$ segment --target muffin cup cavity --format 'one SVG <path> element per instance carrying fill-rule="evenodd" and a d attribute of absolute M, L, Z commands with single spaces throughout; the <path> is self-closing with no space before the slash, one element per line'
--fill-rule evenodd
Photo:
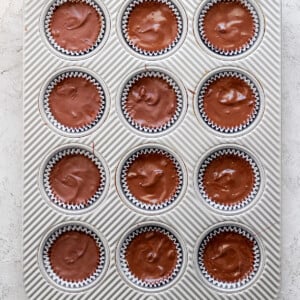
<path fill-rule="evenodd" d="M 195 185 L 196 189 L 202 200 L 207 207 L 211 209 L 215 212 L 222 214 L 240 214 L 254 205 L 261 195 L 263 191 L 264 181 L 264 175 L 261 163 L 247 150 L 239 146 L 231 145 L 223 145 L 212 150 L 206 153 L 200 161 L 196 170 L 195 177 Z M 205 173 L 209 165 L 217 159 L 221 158 L 228 155 L 243 159 L 251 168 L 253 176 L 253 185 L 250 193 L 240 201 L 230 204 L 231 203 L 225 204 L 226 203 L 217 202 L 213 199 L 207 194 L 205 185 L 204 180 Z"/>
<path fill-rule="evenodd" d="M 160 214 L 172 209 L 176 205 L 177 205 L 182 198 L 187 186 L 187 179 L 185 167 L 180 157 L 170 149 L 159 145 L 151 144 L 142 146 L 136 148 L 124 157 L 120 163 L 117 170 L 116 181 L 118 191 L 123 201 L 131 208 L 141 213 L 148 214 Z M 173 194 L 162 202 L 150 204 L 143 201 L 133 194 L 129 187 L 127 178 L 129 169 L 136 160 L 144 155 L 148 155 L 149 154 L 158 154 L 172 162 L 177 174 L 177 187 Z"/>
<path fill-rule="evenodd" d="M 82 68 L 78 68 L 70 69 L 69 68 L 60 71 L 52 76 L 45 84 L 41 92 L 39 104 L 41 113 L 43 118 L 55 132 L 68 137 L 81 137 L 90 134 L 101 126 L 105 120 L 108 112 L 109 106 L 109 98 L 107 89 L 104 82 L 95 74 Z M 85 125 L 73 127 L 62 123 L 58 121 L 51 110 L 50 105 L 50 98 L 51 94 L 57 85 L 67 80 L 74 78 L 78 78 L 83 79 L 90 83 L 97 89 L 100 101 L 99 109 L 97 114 L 93 121 Z"/>
<path fill-rule="evenodd" d="M 167 226 L 163 224 L 157 223 L 149 224 L 144 223 L 136 226 L 123 236 L 119 243 L 116 255 L 118 269 L 122 277 L 132 286 L 145 292 L 149 292 L 158 291 L 168 288 L 178 280 L 184 270 L 186 262 L 186 255 L 184 246 L 182 241 L 180 237 L 176 234 Z M 154 280 L 148 281 L 137 278 L 132 272 L 127 261 L 126 256 L 127 251 L 128 247 L 133 240 L 141 234 L 148 233 L 151 232 L 157 232 L 161 233 L 167 237 L 173 242 L 177 252 L 177 261 L 175 266 L 172 272 L 168 277 L 161 280 Z"/>
<path fill-rule="evenodd" d="M 176 0 L 128 0 L 122 8 L 119 14 L 118 21 L 118 32 L 119 36 L 125 47 L 132 51 L 132 53 L 143 59 L 155 60 L 157 59 L 164 58 L 171 54 L 179 48 L 183 42 L 185 38 L 187 31 L 187 19 L 183 8 L 180 3 Z M 128 30 L 128 25 L 131 13 L 135 8 L 141 4 L 152 2 L 167 5 L 173 13 L 176 19 L 177 23 L 177 34 L 174 40 L 165 48 L 154 51 L 143 49 L 135 44 L 130 38 Z"/>
<path fill-rule="evenodd" d="M 236 224 L 223 223 L 210 228 L 207 232 L 203 234 L 198 243 L 195 254 L 195 258 L 196 260 L 198 273 L 205 284 L 222 292 L 234 293 L 246 288 L 250 285 L 254 283 L 260 273 L 264 263 L 263 250 L 262 244 L 257 235 L 243 225 Z M 254 244 L 252 248 L 253 252 L 253 257 L 252 270 L 243 278 L 239 280 L 232 282 L 227 282 L 218 280 L 211 275 L 207 269 L 205 265 L 203 256 L 206 248 L 210 241 L 217 236 L 223 233 L 235 233 L 245 238 Z"/>
<path fill-rule="evenodd" d="M 73 292 L 81 292 L 92 287 L 99 282 L 104 275 L 109 261 L 109 254 L 107 248 L 106 242 L 93 228 L 88 225 L 82 223 L 72 222 L 68 222 L 55 227 L 50 233 L 45 236 L 42 242 L 40 250 L 40 266 L 44 274 L 49 281 L 55 286 L 60 289 L 64 291 Z M 72 281 L 66 280 L 55 273 L 51 264 L 50 254 L 51 248 L 57 239 L 69 232 L 76 232 L 83 233 L 90 237 L 92 237 L 96 244 L 99 250 L 98 265 L 94 273 L 90 276 L 84 280 L 80 281 Z"/>
<path fill-rule="evenodd" d="M 97 0 L 53 0 L 44 10 L 41 20 L 41 25 L 45 40 L 51 49 L 55 51 L 58 55 L 65 59 L 74 60 L 78 60 L 87 58 L 96 53 L 96 51 L 100 50 L 105 43 L 108 36 L 108 32 L 110 28 L 110 24 L 109 17 L 108 13 L 103 3 Z M 62 46 L 58 44 L 51 32 L 51 24 L 53 16 L 55 12 L 62 4 L 71 3 L 83 3 L 88 5 L 94 9 L 98 13 L 101 24 L 99 33 L 95 42 L 89 48 L 82 50 L 75 51 L 66 49 Z"/>
<path fill-rule="evenodd" d="M 108 170 L 106 165 L 102 158 L 91 149 L 82 145 L 77 145 L 68 145 L 57 149 L 48 156 L 44 161 L 40 170 L 40 188 L 43 195 L 49 202 L 53 207 L 60 210 L 61 212 L 69 214 L 78 214 L 88 212 L 101 202 L 105 196 L 109 185 L 109 179 Z M 88 158 L 97 168 L 99 172 L 100 178 L 100 184 L 97 189 L 94 195 L 88 199 L 85 203 L 76 204 L 66 203 L 57 197 L 53 191 L 50 180 L 51 171 L 52 171 L 55 165 L 63 159 L 74 155 L 79 155 Z"/>
<path fill-rule="evenodd" d="M 117 99 L 117 109 L 119 114 L 121 118 L 124 122 L 127 127 L 137 133 L 147 137 L 152 136 L 160 136 L 168 133 L 172 130 L 176 128 L 182 121 L 185 115 L 187 108 L 187 99 L 185 89 L 182 83 L 172 74 L 166 70 L 158 68 L 150 68 L 146 72 L 143 68 L 143 70 L 139 70 L 132 74 L 126 79 L 124 80 L 124 84 L 121 88 L 118 95 L 119 99 Z M 176 95 L 176 109 L 174 113 L 170 119 L 161 126 L 150 126 L 142 125 L 131 116 L 127 108 L 127 104 L 129 93 L 136 83 L 146 78 L 160 79 L 164 81 L 172 88 Z"/>
<path fill-rule="evenodd" d="M 239 59 L 249 54 L 257 48 L 263 38 L 264 32 L 264 17 L 260 7 L 256 4 L 255 0 L 205 0 L 200 6 L 196 14 L 194 22 L 194 32 L 197 40 L 200 45 L 206 51 L 217 58 L 225 60 L 232 60 Z M 241 4 L 251 14 L 253 22 L 254 28 L 252 37 L 248 42 L 241 46 L 233 50 L 228 50 L 219 48 L 212 43 L 207 36 L 204 26 L 204 21 L 207 14 L 210 9 L 215 5 L 221 3 L 225 3 L 228 2 L 235 2 Z"/>
<path fill-rule="evenodd" d="M 265 103 L 263 90 L 259 82 L 248 72 L 239 68 L 231 67 L 229 68 L 221 68 L 214 70 L 205 76 L 200 82 L 197 88 L 194 103 L 194 111 L 199 121 L 208 129 L 214 133 L 226 137 L 246 134 L 253 129 L 260 121 L 264 112 Z M 226 126 L 219 124 L 208 115 L 205 109 L 205 97 L 211 85 L 217 83 L 219 80 L 232 78 L 240 80 L 245 83 L 251 92 L 255 103 L 251 114 L 241 123 L 234 126 Z"/>

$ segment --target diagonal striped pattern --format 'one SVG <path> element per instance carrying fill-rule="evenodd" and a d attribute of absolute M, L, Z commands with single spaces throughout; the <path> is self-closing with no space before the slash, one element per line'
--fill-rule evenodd
<path fill-rule="evenodd" d="M 119 41 L 116 32 L 116 19 L 123 2 L 118 0 L 102 0 L 106 6 L 111 17 L 111 30 L 104 48 L 86 60 L 73 62 L 63 60 L 51 52 L 44 41 L 40 32 L 39 23 L 43 8 L 51 0 L 25 0 L 24 19 L 25 30 L 24 47 L 25 62 L 24 71 L 24 214 L 24 237 L 23 241 L 24 261 L 24 285 L 30 300 L 158 300 L 176 299 L 207 300 L 253 300 L 276 299 L 280 283 L 280 231 L 281 115 L 281 0 L 269 0 L 259 1 L 265 16 L 266 30 L 262 43 L 254 53 L 238 61 L 231 62 L 218 60 L 204 53 L 196 42 L 193 31 L 193 18 L 201 1 L 181 0 L 187 14 L 189 27 L 186 39 L 181 48 L 173 55 L 160 61 L 152 62 L 143 61 L 130 54 Z M 144 143 L 160 143 L 172 149 L 184 159 L 188 173 L 188 185 L 186 193 L 179 205 L 170 211 L 156 217 L 147 217 L 133 211 L 121 201 L 115 187 L 115 171 L 120 160 L 133 148 Z M 126 230 L 138 223 L 151 220 L 163 222 L 178 231 L 185 241 L 188 253 L 187 267 L 181 279 L 169 289 L 155 294 L 143 293 L 130 287 L 121 279 L 116 268 L 115 251 L 117 243 Z M 80 143 L 92 147 L 103 156 L 110 170 L 110 188 L 105 200 L 90 213 L 78 216 L 67 216 L 52 209 L 42 197 L 38 185 L 38 172 L 43 160 L 54 148 L 72 142 Z M 37 258 L 40 244 L 42 239 L 52 226 L 71 220 L 82 221 L 90 224 L 103 235 L 108 242 L 111 259 L 106 275 L 97 286 L 81 294 L 65 293 L 53 287 L 41 273 Z M 196 165 L 201 156 L 211 148 L 222 143 L 238 143 L 257 155 L 263 165 L 265 173 L 265 185 L 263 193 L 255 206 L 241 215 L 227 218 L 210 212 L 199 199 L 193 185 L 193 179 Z M 246 135 L 235 138 L 222 138 L 214 135 L 199 123 L 193 111 L 194 92 L 201 78 L 212 69 L 223 66 L 235 66 L 243 68 L 255 76 L 260 82 L 264 90 L 266 102 L 264 114 L 260 123 Z M 181 78 L 188 92 L 188 109 L 185 119 L 176 129 L 163 137 L 155 138 L 144 138 L 124 127 L 116 112 L 115 105 L 117 93 L 124 77 L 136 70 L 151 65 L 160 66 L 169 70 Z M 211 226 L 222 221 L 234 221 L 246 224 L 259 236 L 264 245 L 263 254 L 265 258 L 265 265 L 259 278 L 247 289 L 235 294 L 221 294 L 209 288 L 200 281 L 194 261 L 194 252 L 199 236 Z M 73 66 L 80 66 L 96 72 L 108 86 L 111 102 L 109 114 L 103 125 L 89 136 L 76 139 L 63 137 L 52 131 L 43 121 L 38 108 L 41 86 L 59 69 Z"/>

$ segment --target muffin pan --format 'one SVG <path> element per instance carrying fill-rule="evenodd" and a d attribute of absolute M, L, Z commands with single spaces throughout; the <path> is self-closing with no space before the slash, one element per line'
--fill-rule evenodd
<path fill-rule="evenodd" d="M 247 299 L 276 299 L 280 288 L 281 146 L 281 1 L 235 0 L 129 0 L 121 2 L 117 0 L 24 0 L 24 181 L 23 236 L 24 286 L 29 299 L 57 300 L 182 299 L 216 300 Z M 232 32 L 241 33 L 246 23 L 243 14 L 252 18 L 252 35 L 247 44 L 225 51 L 213 44 L 212 32 L 226 40 Z M 91 47 L 72 51 L 69 38 L 61 40 L 68 29 L 75 30 L 80 43 Z M 65 98 L 70 110 L 63 108 L 63 114 L 70 116 L 68 122 L 59 121 L 61 105 L 54 105 L 54 100 Z M 215 121 L 220 119 L 210 112 L 222 106 L 222 118 L 228 118 L 225 127 Z M 206 19 L 211 8 L 220 5 L 226 7 L 222 14 L 215 11 L 216 19 Z M 146 31 L 145 39 L 169 41 L 152 47 L 140 43 Z M 99 17 L 94 29 L 99 33 L 91 45 L 89 35 L 95 16 Z M 220 98 L 213 109 L 207 105 L 212 93 Z M 60 22 L 61 6 L 67 7 L 65 22 Z M 87 92 L 91 98 L 78 105 L 79 98 Z M 86 260 L 86 253 L 92 253 L 88 264 L 78 264 Z M 241 100 L 247 102 L 239 114 Z M 62 251 L 61 259 L 56 261 L 58 251 Z M 95 174 L 87 181 L 86 173 Z M 224 256 L 215 255 L 222 248 Z M 54 99 L 53 90 L 61 96 Z M 238 188 L 239 184 L 245 187 L 241 192 Z M 78 6 L 82 14 L 75 14 Z M 72 272 L 81 265 L 80 272 Z M 52 23 L 56 11 L 56 24 Z M 239 242 L 246 246 L 242 251 Z"/>

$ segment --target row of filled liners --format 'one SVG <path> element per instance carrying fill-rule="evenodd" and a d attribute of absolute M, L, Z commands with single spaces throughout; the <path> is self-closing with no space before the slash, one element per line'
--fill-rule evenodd
<path fill-rule="evenodd" d="M 262 11 L 255 0 L 204 0 L 195 13 L 194 22 L 194 32 L 197 41 L 205 51 L 219 58 L 232 60 L 243 57 L 256 49 L 263 37 L 264 31 L 264 19 Z M 129 0 L 121 7 L 117 20 L 116 26 L 120 40 L 126 49 L 143 59 L 160 59 L 175 52 L 183 43 L 188 30 L 188 20 L 184 9 L 179 0 Z M 109 35 L 110 27 L 110 16 L 102 0 L 54 0 L 49 2 L 43 12 L 41 19 L 42 32 L 45 40 L 50 49 L 65 59 L 83 59 L 90 56 L 103 47 Z"/>
<path fill-rule="evenodd" d="M 121 277 L 132 287 L 147 292 L 158 292 L 169 288 L 177 282 L 189 266 L 187 249 L 184 240 L 179 233 L 166 224 L 152 221 L 136 225 L 128 229 L 119 240 L 115 253 L 117 269 Z M 105 272 L 109 268 L 110 256 L 108 245 L 103 235 L 90 225 L 80 222 L 69 221 L 54 227 L 46 233 L 41 243 L 38 256 L 41 270 L 46 279 L 57 288 L 67 292 L 83 292 L 96 286 L 101 286 L 101 281 L 105 279 Z M 224 222 L 213 226 L 198 236 L 198 240 L 194 252 L 194 261 L 199 278 L 205 284 L 222 292 L 237 292 L 253 284 L 261 272 L 264 264 L 263 244 L 253 230 L 240 223 Z"/>
<path fill-rule="evenodd" d="M 138 134 L 149 137 L 161 136 L 170 132 L 176 128 L 184 118 L 187 110 L 188 102 L 187 95 L 184 85 L 179 78 L 167 70 L 156 67 L 150 67 L 146 70 L 142 69 L 138 70 L 124 78 L 116 98 L 116 106 L 119 117 L 127 128 Z M 194 111 L 197 118 L 204 127 L 213 133 L 225 136 L 231 136 L 245 134 L 259 123 L 264 111 L 264 94 L 261 86 L 254 76 L 245 70 L 233 67 L 228 67 L 215 70 L 206 75 L 198 85 L 194 99 Z M 108 90 L 105 84 L 98 75 L 86 69 L 77 67 L 60 70 L 56 73 L 46 82 L 41 91 L 39 104 L 41 113 L 44 120 L 54 131 L 68 137 L 79 137 L 90 134 L 101 126 L 105 120 L 110 108 L 110 99 Z"/>
<path fill-rule="evenodd" d="M 115 185 L 121 199 L 132 209 L 142 214 L 155 215 L 161 214 L 175 207 L 180 201 L 184 201 L 184 197 L 188 183 L 187 171 L 184 162 L 176 152 L 164 146 L 156 144 L 147 144 L 132 149 L 120 162 L 117 168 Z M 223 145 L 208 151 L 198 162 L 194 174 L 194 184 L 196 192 L 195 196 L 202 200 L 206 207 L 220 214 L 239 214 L 251 208 L 261 196 L 264 184 L 264 173 L 262 165 L 254 155 L 243 147 L 235 145 Z M 109 171 L 104 160 L 97 152 L 86 146 L 75 144 L 60 147 L 47 156 L 41 166 L 39 175 L 40 189 L 44 199 L 54 208 L 68 214 L 82 214 L 94 209 L 97 205 L 103 201 L 109 187 Z"/>

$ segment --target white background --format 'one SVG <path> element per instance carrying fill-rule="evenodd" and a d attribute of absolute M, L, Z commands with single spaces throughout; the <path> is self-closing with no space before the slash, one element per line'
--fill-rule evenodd
<path fill-rule="evenodd" d="M 0 0 L 0 300 L 26 300 L 22 283 L 22 149 L 23 144 L 22 93 L 22 0 Z M 283 91 L 282 96 L 283 112 L 283 177 L 282 186 L 283 190 L 282 205 L 282 290 L 279 300 L 300 300 L 300 294 L 300 0 L 283 0 Z"/>

